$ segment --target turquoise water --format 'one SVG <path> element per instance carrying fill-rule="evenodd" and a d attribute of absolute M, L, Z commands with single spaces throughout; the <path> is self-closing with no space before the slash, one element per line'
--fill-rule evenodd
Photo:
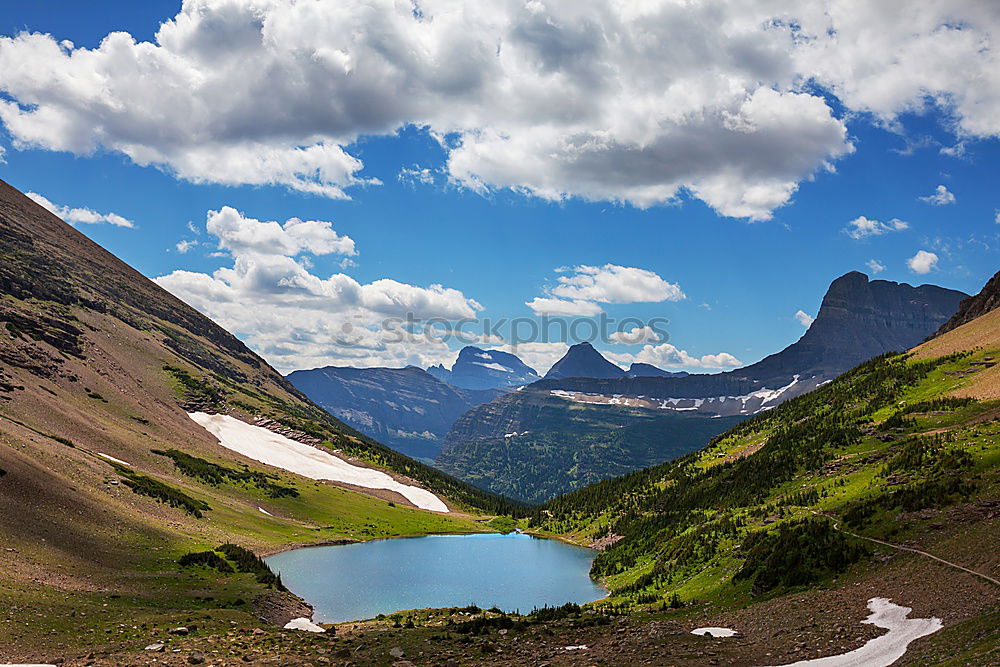
<path fill-rule="evenodd" d="M 498 607 L 507 611 L 529 612 L 535 606 L 590 602 L 605 597 L 605 592 L 588 575 L 595 552 L 589 549 L 519 534 L 483 534 L 435 536 L 407 539 L 393 539 L 346 545 L 311 547 L 280 553 L 265 559 L 269 566 L 280 574 L 286 586 L 315 606 L 315 622 L 330 623 L 360 620 L 407 609 L 477 605 L 483 608 Z"/>

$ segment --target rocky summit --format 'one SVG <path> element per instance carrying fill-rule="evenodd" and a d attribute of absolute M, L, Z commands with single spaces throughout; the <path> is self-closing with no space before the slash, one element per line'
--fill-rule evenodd
<path fill-rule="evenodd" d="M 626 373 L 626 377 L 684 377 L 690 374 L 685 371 L 667 371 L 647 363 L 632 363 Z"/>
<path fill-rule="evenodd" d="M 620 378 L 625 376 L 625 371 L 605 358 L 588 342 L 583 342 L 570 347 L 566 354 L 552 366 L 545 376 L 546 379 L 570 378 Z"/>
<path fill-rule="evenodd" d="M 428 373 L 439 380 L 460 388 L 476 390 L 505 388 L 526 385 L 539 379 L 537 372 L 525 364 L 514 354 L 497 350 L 485 350 L 471 346 L 466 346 L 460 352 L 450 371 L 441 364 L 427 368 Z"/>

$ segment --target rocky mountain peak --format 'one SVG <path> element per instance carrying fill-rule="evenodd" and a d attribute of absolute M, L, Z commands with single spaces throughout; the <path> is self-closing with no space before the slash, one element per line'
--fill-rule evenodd
<path fill-rule="evenodd" d="M 525 364 L 514 354 L 497 350 L 485 350 L 472 346 L 467 346 L 460 351 L 455 363 L 451 369 L 447 369 L 441 364 L 428 368 L 428 372 L 437 379 L 461 388 L 478 390 L 510 387 L 528 384 L 539 379 L 537 372 Z"/>
<path fill-rule="evenodd" d="M 576 377 L 601 378 L 620 378 L 625 376 L 625 371 L 605 358 L 588 342 L 582 342 L 570 347 L 566 354 L 557 362 L 552 367 L 545 376 L 546 379 Z"/>

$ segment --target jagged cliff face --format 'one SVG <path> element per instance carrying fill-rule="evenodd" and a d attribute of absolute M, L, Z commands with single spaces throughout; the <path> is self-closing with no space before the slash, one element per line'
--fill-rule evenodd
<path fill-rule="evenodd" d="M 872 357 L 891 351 L 904 351 L 918 344 L 942 325 L 956 312 L 965 293 L 932 285 L 913 286 L 882 280 L 871 280 L 860 272 L 851 272 L 834 281 L 826 293 L 816 319 L 800 340 L 784 350 L 740 371 L 733 371 L 766 381 L 787 378 L 790 374 L 819 375 L 829 379 Z"/>
<path fill-rule="evenodd" d="M 446 439 L 440 463 L 449 472 L 476 482 L 492 474 L 470 452 L 485 453 L 510 482 L 509 490 L 518 489 L 521 497 L 532 497 L 517 475 L 528 476 L 547 450 L 539 444 L 550 441 L 562 420 L 554 416 L 560 411 L 577 414 L 574 439 L 587 432 L 585 421 L 596 409 L 623 411 L 622 424 L 632 424 L 654 415 L 739 419 L 764 411 L 812 390 L 873 356 L 912 348 L 934 332 L 955 313 L 965 293 L 929 285 L 917 287 L 882 280 L 870 281 L 863 273 L 851 272 L 832 282 L 815 321 L 799 341 L 753 365 L 725 373 L 689 375 L 685 377 L 624 377 L 620 369 L 601 377 L 579 377 L 580 359 L 590 362 L 596 357 L 608 364 L 593 348 L 578 346 L 578 354 L 565 365 L 573 376 L 549 375 L 516 393 L 480 406 L 458 420 Z M 692 443 L 689 451 L 704 445 L 712 435 L 706 433 L 703 441 Z M 630 438 L 625 428 L 616 443 Z M 495 452 L 505 453 L 502 461 Z"/>
<path fill-rule="evenodd" d="M 958 310 L 934 335 L 939 336 L 967 323 L 992 311 L 1000 308 L 1000 271 L 992 277 L 978 294 L 962 301 Z"/>
<path fill-rule="evenodd" d="M 287 377 L 292 384 L 320 406 L 352 427 L 409 456 L 433 460 L 440 451 L 442 441 L 456 419 L 473 408 L 503 394 L 502 390 L 466 390 L 440 381 L 420 368 L 410 367 L 401 369 L 375 368 L 326 367 L 318 369 L 295 371 Z"/>

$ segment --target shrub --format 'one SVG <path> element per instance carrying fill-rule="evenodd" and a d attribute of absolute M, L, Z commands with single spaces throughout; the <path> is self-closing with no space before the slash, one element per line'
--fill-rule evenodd
<path fill-rule="evenodd" d="M 123 483 L 138 494 L 147 496 L 182 510 L 197 518 L 203 518 L 203 512 L 211 509 L 209 505 L 203 501 L 194 499 L 182 491 L 144 474 L 140 473 L 120 464 L 110 462 L 117 472 L 124 478 Z"/>
<path fill-rule="evenodd" d="M 215 569 L 223 573 L 234 573 L 234 568 L 214 551 L 203 551 L 201 552 L 191 552 L 183 555 L 178 561 L 179 565 L 186 567 L 199 565 Z"/>
<path fill-rule="evenodd" d="M 173 461 L 178 470 L 183 474 L 200 479 L 211 485 L 218 485 L 228 480 L 237 483 L 246 483 L 257 487 L 265 492 L 269 498 L 298 497 L 299 493 L 295 488 L 277 484 L 271 481 L 274 477 L 262 472 L 246 470 L 239 470 L 216 464 L 200 458 L 175 449 L 164 450 L 152 449 L 152 453 L 169 458 Z"/>
<path fill-rule="evenodd" d="M 227 543 L 220 546 L 218 550 L 234 563 L 236 568 L 240 572 L 255 574 L 257 582 L 282 591 L 287 590 L 281 580 L 280 575 L 276 575 L 262 559 L 251 551 L 238 545 Z"/>

